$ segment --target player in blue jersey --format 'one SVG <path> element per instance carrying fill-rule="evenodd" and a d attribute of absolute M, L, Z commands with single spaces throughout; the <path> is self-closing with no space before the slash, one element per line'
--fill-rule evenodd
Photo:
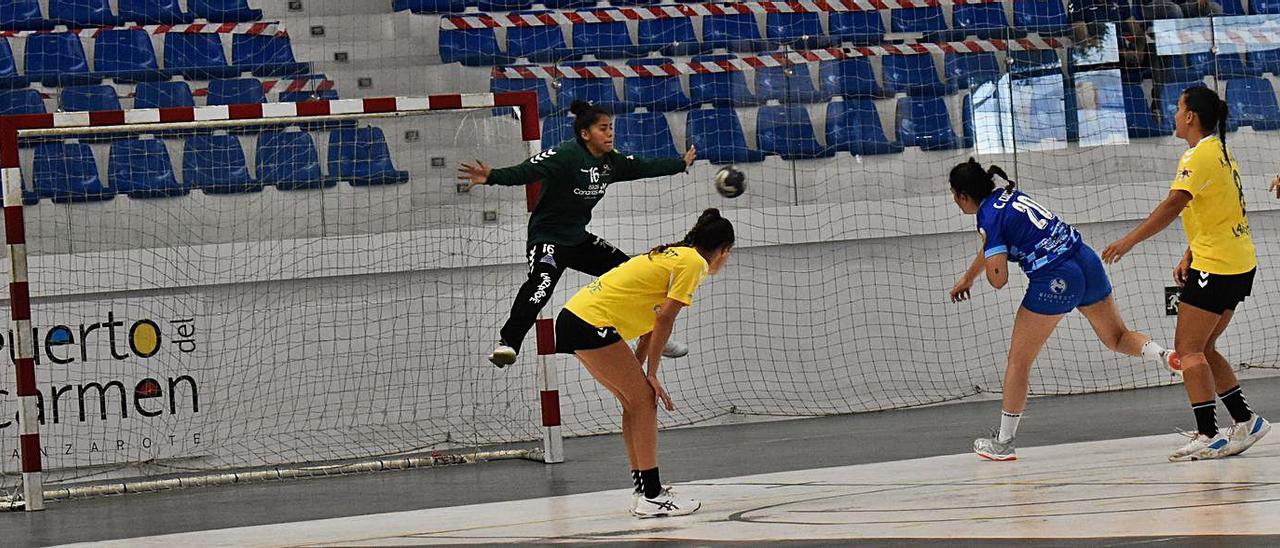
<path fill-rule="evenodd" d="M 982 246 L 972 264 L 950 292 L 953 303 L 967 300 L 974 282 L 983 271 L 992 287 L 999 289 L 1008 282 L 1008 259 L 1016 261 L 1030 280 L 1027 292 L 1015 317 L 1003 387 L 1003 406 L 1000 426 L 994 437 L 975 439 L 974 450 L 980 456 L 993 460 L 1016 460 L 1013 438 L 1026 402 L 1031 365 L 1062 317 L 1076 308 L 1087 318 L 1099 339 L 1110 349 L 1128 355 L 1149 358 L 1168 368 L 1175 356 L 1143 334 L 1127 329 L 1111 296 L 1112 288 L 1101 261 L 1073 227 L 1021 192 L 998 166 L 985 169 L 972 158 L 952 168 L 949 179 L 955 203 L 966 214 L 976 214 Z M 996 189 L 995 176 L 1009 183 L 1004 189 Z"/>

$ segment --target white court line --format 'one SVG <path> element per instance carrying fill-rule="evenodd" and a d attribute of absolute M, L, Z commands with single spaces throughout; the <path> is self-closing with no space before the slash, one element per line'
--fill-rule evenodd
<path fill-rule="evenodd" d="M 633 540 L 656 539 L 719 542 L 807 539 L 847 540 L 861 538 L 1076 538 L 1126 536 L 1280 534 L 1280 444 L 1262 442 L 1243 455 L 1223 460 L 1169 464 L 1164 458 L 1185 439 L 1166 435 L 1019 449 L 1019 462 L 986 462 L 969 453 L 911 460 L 785 472 L 676 484 L 677 493 L 703 501 L 703 509 L 688 517 L 638 520 L 628 515 L 629 489 L 524 500 L 145 537 L 98 544 L 109 546 L 299 546 L 514 542 L 552 540 Z M 663 470 L 669 476 L 679 477 L 679 470 Z"/>

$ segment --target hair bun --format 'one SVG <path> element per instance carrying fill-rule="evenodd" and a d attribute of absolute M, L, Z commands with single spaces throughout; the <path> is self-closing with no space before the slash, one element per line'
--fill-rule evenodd
<path fill-rule="evenodd" d="M 701 222 L 707 222 L 718 219 L 722 218 L 720 211 L 716 208 L 708 208 L 701 214 L 698 221 Z"/>
<path fill-rule="evenodd" d="M 569 108 L 570 112 L 576 116 L 580 115 L 588 110 L 592 107 L 591 103 L 585 100 L 577 99 L 572 102 Z"/>

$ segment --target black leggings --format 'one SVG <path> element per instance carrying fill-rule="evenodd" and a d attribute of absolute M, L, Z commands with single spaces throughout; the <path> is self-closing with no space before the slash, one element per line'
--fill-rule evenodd
<path fill-rule="evenodd" d="M 527 254 L 529 264 L 528 277 L 517 293 L 509 318 L 500 331 L 502 343 L 519 351 L 525 337 L 534 324 L 538 315 L 548 300 L 565 269 L 569 268 L 598 277 L 628 260 L 629 256 L 603 239 L 589 234 L 589 239 L 583 243 L 571 246 L 556 244 L 533 244 L 528 247 Z"/>

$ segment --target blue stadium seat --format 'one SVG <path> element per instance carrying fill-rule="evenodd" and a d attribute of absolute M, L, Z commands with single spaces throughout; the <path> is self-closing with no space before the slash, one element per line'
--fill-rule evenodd
<path fill-rule="evenodd" d="M 703 43 L 713 48 L 725 48 L 735 52 L 756 52 L 772 50 L 776 47 L 762 38 L 759 27 L 753 14 L 732 14 L 730 15 L 709 15 L 702 18 Z"/>
<path fill-rule="evenodd" d="M 339 93 L 333 89 L 328 89 L 324 90 L 296 91 L 291 91 L 279 92 L 277 102 L 288 102 L 292 103 L 310 101 L 330 101 L 340 99 Z"/>
<path fill-rule="evenodd" d="M 869 99 L 856 99 L 858 100 L 835 101 L 828 103 L 826 114 L 826 140 L 828 145 L 836 150 L 849 152 L 855 155 L 876 155 L 902 152 L 903 145 L 890 141 L 886 136 L 874 101 Z"/>
<path fill-rule="evenodd" d="M 776 154 L 786 160 L 834 157 L 835 150 L 818 142 L 807 110 L 802 105 L 766 105 L 759 109 L 756 133 L 761 153 Z"/>
<path fill-rule="evenodd" d="M 574 139 L 573 124 L 573 117 L 565 114 L 556 114 L 548 116 L 542 117 L 541 143 L 544 150 L 552 148 L 566 141 Z"/>
<path fill-rule="evenodd" d="M 1250 0 L 1250 8 L 1253 14 L 1280 14 L 1280 0 Z"/>
<path fill-rule="evenodd" d="M 615 6 L 648 6 L 662 3 L 666 3 L 662 0 L 612 0 L 610 3 Z"/>
<path fill-rule="evenodd" d="M 43 17 L 39 0 L 6 0 L 0 3 L 0 30 L 47 30 L 53 27 L 52 22 L 48 21 Z"/>
<path fill-rule="evenodd" d="M 1248 58 L 1237 53 L 1218 54 L 1214 66 L 1217 76 L 1222 79 L 1245 78 L 1260 77 L 1264 69 L 1249 62 Z"/>
<path fill-rule="evenodd" d="M 1009 25 L 1004 10 L 1004 2 L 994 3 L 955 5 L 953 12 L 953 25 L 957 32 L 967 36 L 975 36 L 982 39 L 1004 38 L 1009 29 Z"/>
<path fill-rule="evenodd" d="M 238 66 L 243 71 L 250 71 L 257 77 L 278 77 L 305 74 L 310 71 L 309 64 L 296 62 L 289 37 L 285 36 L 267 36 L 239 34 L 232 36 L 232 64 Z"/>
<path fill-rule="evenodd" d="M 1249 126 L 1258 131 L 1280 129 L 1280 107 L 1277 103 L 1276 94 L 1269 81 L 1261 78 L 1240 78 L 1226 81 L 1226 101 L 1229 107 L 1228 126 L 1233 130 L 1241 126 Z"/>
<path fill-rule="evenodd" d="M 1189 87 L 1204 87 L 1203 81 L 1195 80 L 1197 81 L 1167 83 L 1162 85 L 1158 85 L 1159 103 L 1161 118 L 1161 127 L 1167 131 L 1172 132 L 1175 126 L 1174 121 L 1174 116 L 1178 108 L 1178 102 L 1183 91 Z"/>
<path fill-rule="evenodd" d="M 675 147 L 673 137 L 666 119 L 662 113 L 652 112 L 620 114 L 614 120 L 617 149 L 623 153 L 652 158 L 675 158 L 680 156 Z"/>
<path fill-rule="evenodd" d="M 829 35 L 833 38 L 859 45 L 879 44 L 884 40 L 885 28 L 880 11 L 847 11 L 845 12 L 831 12 L 828 17 Z"/>
<path fill-rule="evenodd" d="M 111 10 L 108 0 L 49 0 L 49 20 L 56 24 L 65 25 L 69 28 L 80 28 L 110 26 L 116 26 L 123 23 Z"/>
<path fill-rule="evenodd" d="M 1156 57 L 1160 65 L 1155 69 L 1160 81 L 1169 82 L 1180 82 L 1200 79 L 1212 73 L 1214 68 L 1214 60 L 1212 52 L 1205 52 L 1186 54 L 1176 54 Z"/>
<path fill-rule="evenodd" d="M 65 32 L 36 34 L 27 37 L 25 45 L 25 75 L 34 80 L 39 80 L 49 87 L 98 83 L 101 79 L 91 74 L 83 46 L 78 35 Z"/>
<path fill-rule="evenodd" d="M 810 49 L 830 47 L 834 41 L 824 33 L 818 13 L 770 13 L 766 15 L 765 36 L 771 42 L 785 45 L 798 49 Z"/>
<path fill-rule="evenodd" d="M 7 39 L 0 36 L 0 89 L 19 88 L 29 86 L 29 79 L 24 76 L 19 75 L 16 60 L 13 54 Z"/>
<path fill-rule="evenodd" d="M 1280 76 L 1280 48 L 1250 52 L 1246 55 L 1248 59 L 1248 63 L 1263 72 L 1268 72 Z"/>
<path fill-rule="evenodd" d="M 60 98 L 60 110 L 71 112 L 78 111 L 118 111 L 122 109 L 114 87 L 106 85 L 67 87 L 61 89 Z"/>
<path fill-rule="evenodd" d="M 489 28 L 480 29 L 448 30 L 441 30 L 439 34 L 439 46 L 442 63 L 460 63 L 465 66 L 490 66 L 510 64 L 514 59 L 503 53 L 498 44 L 495 31 Z"/>
<path fill-rule="evenodd" d="M 1095 23 L 1118 22 L 1127 19 L 1130 15 L 1128 1 L 1118 2 L 1114 0 L 1068 0 L 1068 18 L 1074 22 Z"/>
<path fill-rule="evenodd" d="M 94 55 L 94 66 L 95 72 L 112 78 L 116 81 L 123 82 L 149 81 L 167 79 L 168 75 L 159 68 L 159 63 L 149 34 L 141 29 L 101 31 L 95 38 Z"/>
<path fill-rule="evenodd" d="M 554 10 L 569 10 L 594 6 L 597 0 L 541 0 L 539 3 L 543 4 L 546 8 Z M 616 2 L 611 5 L 624 5 Z M 516 9 L 528 9 L 526 8 L 513 8 Z M 530 2 L 531 5 L 536 2 Z"/>
<path fill-rule="evenodd" d="M 832 96 L 814 88 L 809 69 L 808 64 L 798 64 L 787 67 L 769 67 L 755 70 L 757 98 L 762 101 L 775 100 L 786 103 L 811 103 L 829 100 Z"/>
<path fill-rule="evenodd" d="M 211 106 L 216 105 L 263 103 L 267 102 L 262 84 L 259 80 L 252 78 L 239 78 L 235 79 L 224 79 L 209 81 L 208 90 L 207 104 Z"/>
<path fill-rule="evenodd" d="M 1044 35 L 1059 35 L 1067 33 L 1068 23 L 1068 17 L 1062 0 L 1019 0 L 1014 2 L 1013 8 L 1014 26 L 1019 30 L 1038 33 Z"/>
<path fill-rule="evenodd" d="M 82 202 L 109 200 L 114 198 L 114 190 L 105 188 L 99 176 L 96 164 L 90 145 L 82 143 L 46 143 L 36 145 L 34 153 L 33 176 L 33 186 L 37 197 L 51 199 L 57 203 Z"/>
<path fill-rule="evenodd" d="M 629 106 L 618 97 L 613 78 L 565 78 L 560 80 L 560 86 L 558 94 L 558 103 L 562 109 L 568 110 L 574 100 L 584 100 L 603 107 L 615 113 L 629 110 Z M 605 62 L 599 61 L 566 62 L 563 66 L 606 66 Z"/>
<path fill-rule="evenodd" d="M 965 149 L 971 149 L 975 147 L 976 133 L 973 115 L 972 98 L 972 94 L 966 93 L 963 98 L 962 109 L 962 142 L 961 147 Z"/>
<path fill-rule="evenodd" d="M 698 41 L 691 17 L 673 18 L 642 20 L 638 22 L 638 42 L 641 48 L 653 51 L 657 51 L 664 55 L 681 56 L 702 54 L 712 49 Z"/>
<path fill-rule="evenodd" d="M 696 104 L 709 103 L 717 107 L 749 106 L 761 103 L 751 91 L 742 72 L 730 72 L 703 74 L 693 74 L 689 76 L 690 94 L 692 101 Z M 708 55 L 692 57 L 694 62 L 708 63 L 736 59 L 735 55 Z"/>
<path fill-rule="evenodd" d="M 8 91 L 0 91 L 0 115 L 21 114 L 41 114 L 46 112 L 45 104 L 39 92 L 33 89 L 19 89 Z"/>
<path fill-rule="evenodd" d="M 1228 16 L 1246 15 L 1247 13 L 1242 4 L 1241 0 L 1215 0 L 1223 8 L 1223 15 Z"/>
<path fill-rule="evenodd" d="M 1029 50 L 1025 51 L 1012 51 L 1007 54 L 1008 72 L 1015 77 L 1032 77 L 1063 73 L 1061 62 L 1056 51 L 1052 50 Z"/>
<path fill-rule="evenodd" d="M 1171 135 L 1171 131 L 1163 128 L 1151 107 L 1150 102 L 1139 84 L 1122 84 L 1122 90 L 1128 129 L 1129 138 L 1146 138 Z"/>
<path fill-rule="evenodd" d="M 256 145 L 255 164 L 258 182 L 273 185 L 280 190 L 316 189 L 336 184 L 336 180 L 327 179 L 323 176 L 316 146 L 310 134 L 299 131 L 268 131 L 260 134 Z"/>
<path fill-rule="evenodd" d="M 632 106 L 645 108 L 651 111 L 665 111 L 682 110 L 692 107 L 692 102 L 682 88 L 680 78 L 676 76 L 661 76 L 657 77 L 640 77 L 624 79 L 624 100 Z M 665 58 L 647 58 L 628 61 L 627 64 L 632 66 L 669 64 L 673 60 Z"/>
<path fill-rule="evenodd" d="M 122 21 L 146 25 L 155 24 L 179 24 L 190 23 L 194 20 L 194 16 L 184 11 L 177 0 L 119 0 L 118 8 L 119 16 Z"/>
<path fill-rule="evenodd" d="M 599 59 L 617 59 L 643 55 L 647 49 L 633 45 L 626 22 L 611 22 L 606 23 L 576 24 L 572 26 L 573 49 L 576 54 L 592 54 Z"/>
<path fill-rule="evenodd" d="M 891 11 L 890 20 L 890 28 L 894 32 L 926 33 L 943 32 L 949 30 L 941 7 L 925 7 L 918 8 L 895 9 Z"/>
<path fill-rule="evenodd" d="M 187 189 L 199 189 L 208 194 L 223 194 L 257 192 L 262 190 L 263 185 L 252 178 L 248 168 L 243 150 L 237 137 L 229 135 L 193 135 L 186 140 L 183 150 L 183 183 Z"/>
<path fill-rule="evenodd" d="M 912 54 L 910 55 L 891 55 L 882 57 L 882 69 L 884 81 L 884 91 L 888 94 L 907 93 L 913 95 L 940 95 L 946 93 L 946 88 L 939 79 L 932 55 L 928 54 Z"/>
<path fill-rule="evenodd" d="M 535 2 L 532 0 L 476 0 L 475 3 L 479 11 L 484 12 L 505 12 L 523 10 L 530 8 Z M 546 6 L 550 9 L 554 6 Z"/>
<path fill-rule="evenodd" d="M 108 169 L 108 179 L 115 192 L 137 199 L 159 198 L 185 195 L 190 191 L 178 183 L 167 148 L 162 140 L 154 139 L 128 139 L 113 141 L 110 146 Z"/>
<path fill-rule="evenodd" d="M 205 79 L 230 78 L 238 76 L 240 71 L 238 67 L 228 66 L 220 35 L 213 33 L 166 33 L 164 39 L 164 57 L 165 69 L 172 74 L 181 75 L 189 79 Z"/>
<path fill-rule="evenodd" d="M 469 2 L 465 0 L 394 0 L 393 5 L 394 11 L 402 11 L 409 10 L 415 13 L 435 14 L 452 13 L 462 12 Z"/>
<path fill-rule="evenodd" d="M 898 141 L 904 146 L 915 146 L 927 151 L 938 150 L 951 150 L 957 148 L 959 144 L 951 124 L 950 115 L 943 97 L 905 97 L 898 100 L 896 117 Z"/>
<path fill-rule="evenodd" d="M 869 58 L 863 57 L 853 57 L 841 60 L 821 62 L 819 70 L 819 76 L 820 88 L 823 93 L 829 96 L 841 95 L 847 97 L 879 97 L 884 95 L 883 91 L 877 81 Z"/>
<path fill-rule="evenodd" d="M 523 58 L 536 62 L 551 62 L 579 57 L 576 53 L 570 55 L 561 26 L 534 26 L 532 27 L 512 27 L 507 29 L 507 54 L 512 57 Z M 531 11 L 527 12 L 516 12 L 511 15 L 534 15 L 548 12 L 542 11 Z"/>
<path fill-rule="evenodd" d="M 139 83 L 135 88 L 135 96 L 133 108 L 137 109 L 150 108 L 185 107 L 194 107 L 193 95 L 188 83 L 183 81 L 166 81 L 164 82 L 149 82 Z"/>
<path fill-rule="evenodd" d="M 697 146 L 698 159 L 705 159 L 714 164 L 727 164 L 757 162 L 763 161 L 765 153 L 747 148 L 745 135 L 735 110 L 731 108 L 693 109 L 686 115 L 686 135 L 687 145 Z"/>
<path fill-rule="evenodd" d="M 494 93 L 528 91 L 537 93 L 539 114 L 544 116 L 555 112 L 555 107 L 551 99 L 547 81 L 542 79 L 506 79 L 490 78 L 490 91 Z"/>
<path fill-rule="evenodd" d="M 353 186 L 362 186 L 405 183 L 409 181 L 409 172 L 395 169 L 383 131 L 377 127 L 370 126 L 357 128 L 339 128 L 329 132 L 328 167 L 330 177 L 348 181 Z"/>
<path fill-rule="evenodd" d="M 947 53 L 944 59 L 944 75 L 947 81 L 948 88 L 952 91 L 963 89 L 969 89 L 971 85 L 999 80 L 1001 73 L 999 62 L 994 53 Z"/>
<path fill-rule="evenodd" d="M 247 0 L 188 0 L 188 7 L 194 17 L 206 19 L 212 22 L 248 22 L 261 20 L 263 15 L 261 9 L 253 9 L 248 6 Z"/>

